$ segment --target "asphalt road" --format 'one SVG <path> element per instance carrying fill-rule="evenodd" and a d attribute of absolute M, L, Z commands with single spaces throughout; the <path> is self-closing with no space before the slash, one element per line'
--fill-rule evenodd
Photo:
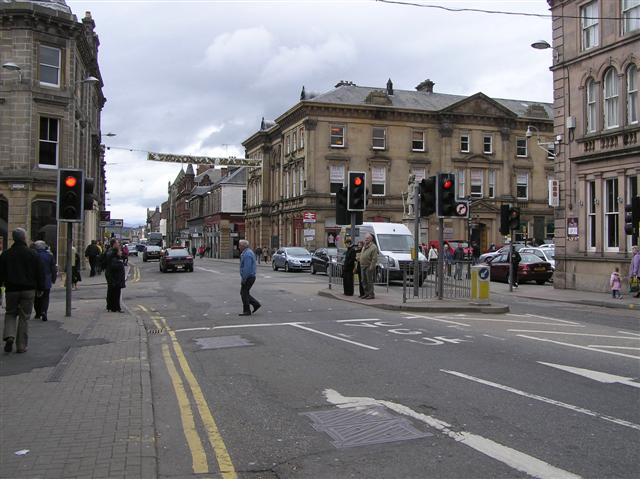
<path fill-rule="evenodd" d="M 325 275 L 276 272 L 262 267 L 252 292 L 264 305 L 256 315 L 241 317 L 238 264 L 196 259 L 195 272 L 159 273 L 158 264 L 132 259 L 135 273 L 123 295 L 127 307 L 141 317 L 148 330 L 161 476 L 182 477 L 208 472 L 206 477 L 277 478 L 627 478 L 638 477 L 640 466 L 640 342 L 637 313 L 546 302 L 519 301 L 507 315 L 448 314 L 444 315 L 413 314 L 385 311 L 319 297 L 316 292 L 327 284 Z"/>

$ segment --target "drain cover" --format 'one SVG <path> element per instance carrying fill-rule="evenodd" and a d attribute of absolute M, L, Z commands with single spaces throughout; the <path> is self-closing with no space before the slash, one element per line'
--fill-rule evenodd
<path fill-rule="evenodd" d="M 213 349 L 237 347 L 246 346 L 251 346 L 254 344 L 242 337 L 238 335 L 232 336 L 227 336 L 203 338 L 199 338 L 195 339 L 196 342 L 201 349 Z"/>
<path fill-rule="evenodd" d="M 417 430 L 408 420 L 393 415 L 380 405 L 371 407 L 361 407 L 330 410 L 306 413 L 302 413 L 313 421 L 312 426 L 319 431 L 326 432 L 333 440 L 332 444 L 337 448 L 343 448 L 415 439 L 432 436 L 432 434 Z"/>

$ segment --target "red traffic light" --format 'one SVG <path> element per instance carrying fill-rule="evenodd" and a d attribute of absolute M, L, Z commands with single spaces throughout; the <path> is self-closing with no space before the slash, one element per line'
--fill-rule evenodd
<path fill-rule="evenodd" d="M 451 188 L 453 186 L 453 182 L 449 179 L 446 179 L 443 183 L 443 189 L 447 190 Z"/>
<path fill-rule="evenodd" d="M 358 176 L 356 176 L 353 181 L 354 185 L 357 186 L 361 186 L 363 182 L 362 177 Z"/>
<path fill-rule="evenodd" d="M 67 187 L 71 188 L 77 185 L 77 178 L 73 176 L 69 176 L 65 178 L 64 182 Z"/>

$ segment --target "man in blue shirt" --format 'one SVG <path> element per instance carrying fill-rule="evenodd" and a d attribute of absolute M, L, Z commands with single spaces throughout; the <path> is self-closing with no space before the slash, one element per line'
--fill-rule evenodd
<path fill-rule="evenodd" d="M 254 252 L 250 249 L 248 240 L 239 240 L 239 248 L 241 253 L 240 260 L 241 290 L 241 295 L 243 306 L 243 312 L 238 315 L 241 316 L 248 316 L 252 314 L 250 306 L 253 306 L 253 314 L 261 307 L 261 304 L 254 298 L 250 295 L 250 290 L 256 279 L 256 258 Z"/>

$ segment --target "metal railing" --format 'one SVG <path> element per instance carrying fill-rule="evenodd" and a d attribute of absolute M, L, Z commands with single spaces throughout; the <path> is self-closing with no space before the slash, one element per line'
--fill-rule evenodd
<path fill-rule="evenodd" d="M 442 282 L 442 295 L 443 299 L 470 298 L 470 282 L 472 261 L 466 260 L 443 264 L 444 274 L 440 276 L 436 262 L 431 262 L 426 265 L 423 264 L 419 265 L 418 276 L 414 275 L 413 265 L 408 265 L 403 271 L 403 302 L 413 299 L 417 299 L 421 300 L 438 298 L 439 287 Z M 415 292 L 414 279 L 416 276 L 419 281 L 416 296 Z"/>
<path fill-rule="evenodd" d="M 340 262 L 343 258 L 338 258 L 335 263 L 332 256 L 329 259 L 329 266 L 327 267 L 328 285 L 330 290 L 335 285 L 340 287 L 343 283 L 343 264 Z M 389 273 L 388 266 L 391 261 L 389 257 L 380 255 L 378 258 L 378 264 L 376 268 L 376 272 L 374 285 L 379 286 L 386 287 L 387 293 L 389 288 Z M 356 273 L 354 277 L 354 283 L 357 287 L 360 278 Z"/>

